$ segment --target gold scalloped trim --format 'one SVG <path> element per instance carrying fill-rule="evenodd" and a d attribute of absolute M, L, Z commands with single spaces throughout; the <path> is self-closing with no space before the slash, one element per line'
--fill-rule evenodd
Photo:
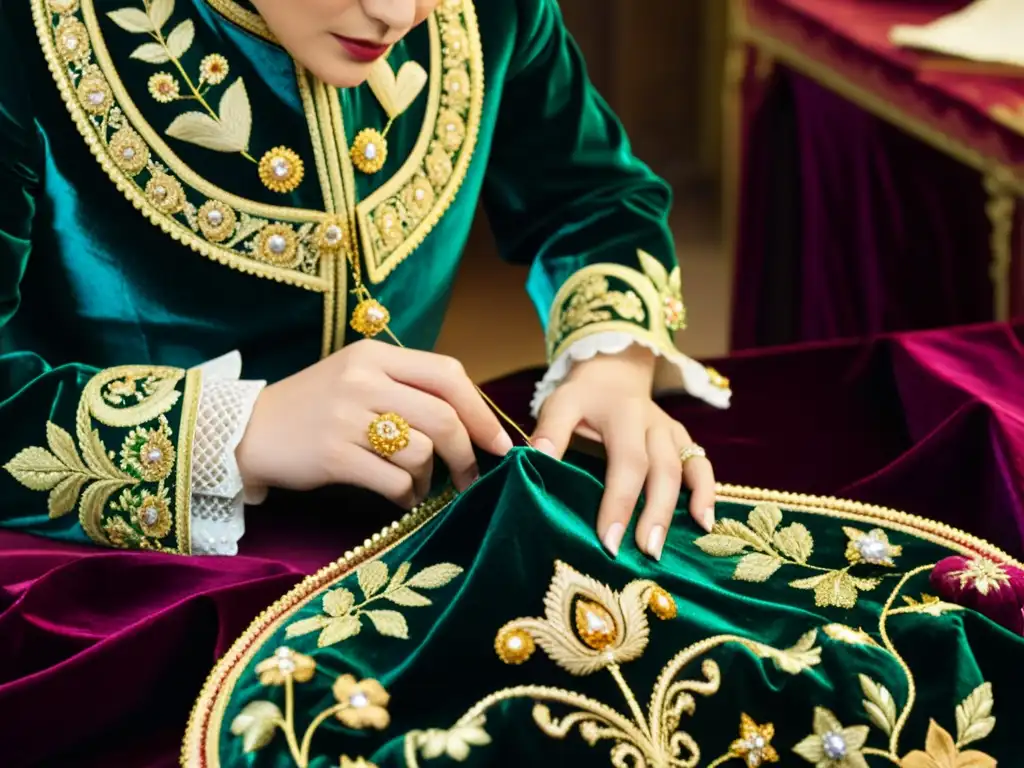
<path fill-rule="evenodd" d="M 217 768 L 219 764 L 218 742 L 220 726 L 232 690 L 263 636 L 274 632 L 278 626 L 321 589 L 343 577 L 365 562 L 383 555 L 443 511 L 452 499 L 443 499 L 432 506 L 428 505 L 407 515 L 338 560 L 305 579 L 256 618 L 212 670 L 193 708 L 182 747 L 181 764 L 187 768 Z M 888 527 L 944 547 L 964 555 L 977 555 L 1022 569 L 1024 565 L 996 546 L 954 527 L 889 508 L 837 498 L 775 491 L 718 483 L 716 489 L 718 501 L 750 505 L 773 502 L 783 509 L 866 523 L 883 523 Z"/>

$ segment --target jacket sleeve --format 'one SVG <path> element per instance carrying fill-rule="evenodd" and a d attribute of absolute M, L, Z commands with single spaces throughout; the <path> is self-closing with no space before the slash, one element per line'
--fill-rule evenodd
<path fill-rule="evenodd" d="M 623 338 L 645 345 L 671 365 L 662 380 L 724 407 L 728 402 L 728 382 L 676 350 L 673 333 L 685 327 L 686 315 L 681 286 L 681 274 L 667 220 L 672 201 L 670 187 L 633 154 L 622 126 L 588 78 L 582 57 L 566 29 L 555 0 L 519 0 L 514 50 L 505 82 L 484 193 L 485 206 L 502 255 L 509 262 L 532 265 L 527 288 L 544 324 L 550 373 L 564 375 L 572 358 L 624 347 Z"/>
<path fill-rule="evenodd" d="M 68 541 L 93 542 L 109 546 L 186 553 L 190 551 L 190 455 L 202 372 L 147 365 L 100 369 L 83 364 L 52 365 L 31 350 L 15 349 L 4 329 L 18 310 L 21 299 L 20 287 L 33 250 L 33 232 L 44 169 L 42 140 L 36 131 L 30 94 L 17 76 L 17 55 L 8 23 L 0 12 L 0 119 L 0 466 L 0 526 Z"/>

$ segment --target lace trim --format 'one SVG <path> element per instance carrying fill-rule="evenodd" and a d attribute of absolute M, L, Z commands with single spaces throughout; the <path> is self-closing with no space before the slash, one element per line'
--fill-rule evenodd
<path fill-rule="evenodd" d="M 714 385 L 710 375 L 704 366 L 681 353 L 669 356 L 662 348 L 648 341 L 623 332 L 604 332 L 588 335 L 574 342 L 552 362 L 541 381 L 537 383 L 531 405 L 531 414 L 536 419 L 544 402 L 567 377 L 575 363 L 591 359 L 599 354 L 617 355 L 632 345 L 637 344 L 653 352 L 659 359 L 659 370 L 656 376 L 656 391 L 660 393 L 681 390 L 714 406 L 723 409 L 729 407 L 731 390 Z"/>

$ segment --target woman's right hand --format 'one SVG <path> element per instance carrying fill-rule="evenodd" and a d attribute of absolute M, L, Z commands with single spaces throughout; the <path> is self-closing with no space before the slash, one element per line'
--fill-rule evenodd
<path fill-rule="evenodd" d="M 473 445 L 496 455 L 504 455 L 514 447 L 511 438 L 471 382 L 461 364 L 452 358 L 365 339 L 349 346 L 310 367 L 264 389 L 256 403 L 248 426 L 235 454 L 246 487 L 282 487 L 301 491 L 337 484 L 365 487 L 408 509 L 423 500 L 429 492 L 435 450 L 449 469 L 454 484 L 461 492 L 479 476 Z M 409 423 L 409 445 L 386 459 L 373 452 L 368 437 L 369 425 L 380 415 L 394 411 Z"/>

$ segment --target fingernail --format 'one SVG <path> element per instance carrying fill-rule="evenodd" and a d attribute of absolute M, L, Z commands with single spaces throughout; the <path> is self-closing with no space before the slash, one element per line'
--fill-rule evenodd
<path fill-rule="evenodd" d="M 555 453 L 555 446 L 551 441 L 545 438 L 539 438 L 533 443 L 533 447 L 540 452 L 553 457 Z"/>
<path fill-rule="evenodd" d="M 504 456 L 514 448 L 514 444 L 510 436 L 503 430 L 494 441 L 494 450 L 497 455 Z"/>
<path fill-rule="evenodd" d="M 625 530 L 624 524 L 616 522 L 611 524 L 605 534 L 602 541 L 605 547 L 613 557 L 617 557 L 620 546 Z"/>
<path fill-rule="evenodd" d="M 647 546 L 648 554 L 656 560 L 660 561 L 664 544 L 665 530 L 662 526 L 654 526 L 651 531 L 648 537 Z"/>
<path fill-rule="evenodd" d="M 702 527 L 708 532 L 711 532 L 715 522 L 715 512 L 713 507 L 709 507 L 704 512 L 701 522 Z"/>

